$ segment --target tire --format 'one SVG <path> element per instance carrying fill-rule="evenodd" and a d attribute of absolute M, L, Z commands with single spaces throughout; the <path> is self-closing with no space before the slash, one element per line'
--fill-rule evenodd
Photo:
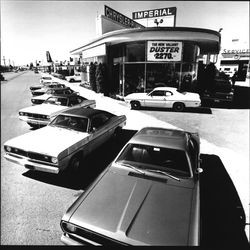
<path fill-rule="evenodd" d="M 69 166 L 69 170 L 74 173 L 78 172 L 82 163 L 82 157 L 78 154 L 77 154 L 73 156 L 70 161 Z"/>
<path fill-rule="evenodd" d="M 136 101 L 131 101 L 130 105 L 131 103 L 131 109 L 138 110 L 141 108 L 140 102 Z"/>
<path fill-rule="evenodd" d="M 180 112 L 184 110 L 185 106 L 184 104 L 180 102 L 175 102 L 177 103 L 174 103 L 173 107 L 174 111 Z"/>
<path fill-rule="evenodd" d="M 69 82 L 74 82 L 74 79 L 70 79 Z"/>

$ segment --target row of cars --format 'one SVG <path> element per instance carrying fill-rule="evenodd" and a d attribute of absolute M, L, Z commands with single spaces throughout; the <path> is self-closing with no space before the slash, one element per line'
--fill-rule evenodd
<path fill-rule="evenodd" d="M 124 146 L 112 162 L 108 166 L 70 207 L 63 216 L 60 223 L 63 233 L 61 238 L 62 242 L 68 245 L 200 245 L 200 205 L 199 174 L 203 171 L 200 167 L 200 140 L 198 134 L 177 130 L 153 127 L 145 127 L 136 133 Z M 95 101 L 85 99 L 74 105 L 62 105 L 60 98 L 84 98 L 75 92 L 66 96 L 62 95 L 52 95 L 41 104 L 35 105 L 19 112 L 19 118 L 30 124 L 39 125 L 41 128 L 9 140 L 4 145 L 5 159 L 19 164 L 30 170 L 43 171 L 56 174 L 67 169 L 74 171 L 84 168 L 83 158 L 122 130 L 126 122 L 126 115 L 117 116 L 104 110 L 95 109 Z M 53 107 L 60 107 L 62 110 L 53 110 Z M 42 112 L 51 110 L 49 115 Z M 34 109 L 43 110 L 39 112 Z"/>

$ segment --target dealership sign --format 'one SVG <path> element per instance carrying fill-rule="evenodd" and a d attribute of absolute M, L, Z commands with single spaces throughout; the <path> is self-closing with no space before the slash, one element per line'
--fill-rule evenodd
<path fill-rule="evenodd" d="M 172 62 L 181 61 L 182 57 L 182 42 L 170 41 L 148 41 L 147 46 L 147 60 L 150 61 L 170 61 Z"/>
<path fill-rule="evenodd" d="M 172 7 L 168 8 L 165 8 L 150 10 L 134 12 L 132 14 L 133 19 L 151 18 L 165 16 L 176 15 L 176 7 Z"/>
<path fill-rule="evenodd" d="M 133 19 L 135 20 L 146 27 L 155 27 L 157 24 L 157 27 L 175 27 L 176 25 L 176 16 L 177 8 L 175 7 L 167 7 L 169 8 L 165 8 L 149 10 L 133 12 L 132 15 Z"/>
<path fill-rule="evenodd" d="M 129 28 L 145 28 L 144 26 L 127 17 L 120 13 L 105 5 L 104 8 L 105 16 L 110 19 L 123 25 Z"/>

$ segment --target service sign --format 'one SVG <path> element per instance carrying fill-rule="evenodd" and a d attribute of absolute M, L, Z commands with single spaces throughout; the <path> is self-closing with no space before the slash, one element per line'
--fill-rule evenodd
<path fill-rule="evenodd" d="M 174 62 L 183 60 L 182 59 L 182 42 L 170 41 L 148 41 L 147 48 L 147 60 L 150 61 L 169 61 Z"/>

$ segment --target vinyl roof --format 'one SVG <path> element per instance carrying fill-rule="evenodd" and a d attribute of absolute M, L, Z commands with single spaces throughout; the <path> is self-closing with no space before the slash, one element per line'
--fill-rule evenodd
<path fill-rule="evenodd" d="M 62 114 L 72 115 L 81 117 L 85 117 L 90 118 L 95 115 L 103 112 L 107 112 L 105 111 L 96 109 L 88 108 L 78 107 L 76 108 L 67 110 L 61 113 Z"/>

